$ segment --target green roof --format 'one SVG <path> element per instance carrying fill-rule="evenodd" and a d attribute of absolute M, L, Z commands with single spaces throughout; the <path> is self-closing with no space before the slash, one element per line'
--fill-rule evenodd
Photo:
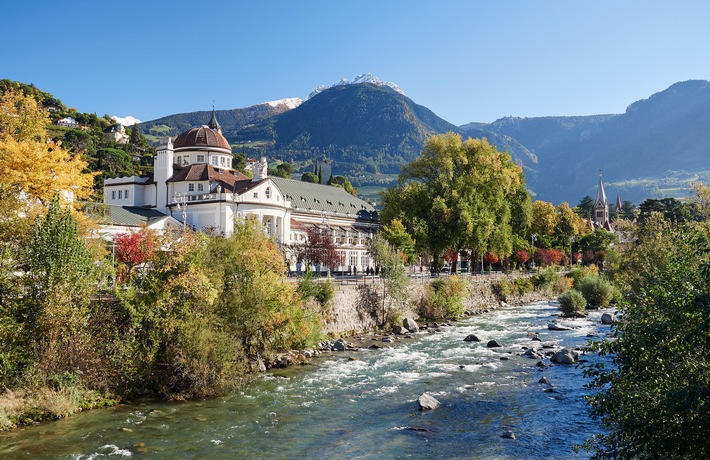
<path fill-rule="evenodd" d="M 130 226 L 139 227 L 143 225 L 149 226 L 164 219 L 171 217 L 154 209 L 143 208 L 139 207 L 127 207 L 116 205 L 101 205 L 104 210 L 103 217 L 99 222 L 104 225 Z"/>
<path fill-rule="evenodd" d="M 370 219 L 376 218 L 375 208 L 367 202 L 348 193 L 341 187 L 317 184 L 270 176 L 272 180 L 291 203 L 293 209 L 306 210 L 318 212 L 326 212 L 341 215 L 348 215 Z"/>

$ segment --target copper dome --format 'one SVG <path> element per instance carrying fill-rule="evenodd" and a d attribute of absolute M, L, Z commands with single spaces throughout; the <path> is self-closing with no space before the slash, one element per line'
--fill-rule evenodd
<path fill-rule="evenodd" d="M 231 151 L 231 146 L 224 136 L 217 130 L 206 126 L 205 126 L 202 126 L 193 128 L 178 135 L 173 144 L 174 149 L 189 147 L 214 147 L 226 149 Z"/>

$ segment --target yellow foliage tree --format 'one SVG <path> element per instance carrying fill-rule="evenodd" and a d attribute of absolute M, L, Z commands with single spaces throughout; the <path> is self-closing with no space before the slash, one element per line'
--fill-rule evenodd
<path fill-rule="evenodd" d="M 87 173 L 87 163 L 78 155 L 73 155 L 58 143 L 45 141 L 48 118 L 33 97 L 11 91 L 7 91 L 0 99 L 0 187 L 13 194 L 41 201 L 45 206 L 57 193 L 66 201 L 82 200 L 87 198 L 92 194 L 93 178 L 96 173 Z"/>

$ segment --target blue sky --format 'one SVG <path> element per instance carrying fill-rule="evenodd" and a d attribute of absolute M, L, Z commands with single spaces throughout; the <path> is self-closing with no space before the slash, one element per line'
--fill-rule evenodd
<path fill-rule="evenodd" d="M 2 5 L 3 22 L 0 33 L 0 77 L 34 84 L 80 111 L 121 116 L 131 115 L 145 121 L 171 114 L 211 109 L 213 99 L 218 109 L 230 109 L 290 97 L 306 98 L 312 89 L 366 72 L 399 85 L 410 98 L 456 125 L 474 121 L 489 122 L 504 116 L 541 116 L 622 113 L 629 104 L 687 79 L 710 79 L 710 4 L 707 0 L 661 1 L 649 0 L 539 1 L 529 0 L 400 0 L 288 0 L 180 1 L 145 0 L 120 2 L 82 1 L 9 0 Z"/>

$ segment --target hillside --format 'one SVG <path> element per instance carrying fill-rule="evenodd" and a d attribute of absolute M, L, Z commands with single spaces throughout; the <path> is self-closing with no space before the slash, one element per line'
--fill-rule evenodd
<path fill-rule="evenodd" d="M 538 159 L 538 175 L 528 178 L 528 183 L 541 199 L 557 202 L 562 200 L 574 202 L 586 194 L 594 195 L 597 170 L 603 170 L 608 195 L 620 193 L 622 198 L 637 202 L 649 197 L 680 196 L 685 194 L 689 182 L 699 180 L 710 182 L 710 166 L 707 162 L 707 154 L 710 150 L 710 81 L 697 81 L 678 82 L 665 90 L 630 105 L 624 114 L 574 117 L 504 118 L 487 125 L 475 124 L 476 129 L 512 137 L 534 152 Z"/>
<path fill-rule="evenodd" d="M 248 125 L 288 110 L 295 104 L 292 99 L 258 104 L 250 107 L 216 111 L 218 119 L 227 138 L 234 137 L 235 133 Z M 140 124 L 140 128 L 150 142 L 156 143 L 161 139 L 169 136 L 174 138 L 180 133 L 196 126 L 206 124 L 211 115 L 211 111 L 192 112 L 170 115 L 154 120 L 148 121 Z M 297 99 L 296 104 L 301 102 Z"/>

